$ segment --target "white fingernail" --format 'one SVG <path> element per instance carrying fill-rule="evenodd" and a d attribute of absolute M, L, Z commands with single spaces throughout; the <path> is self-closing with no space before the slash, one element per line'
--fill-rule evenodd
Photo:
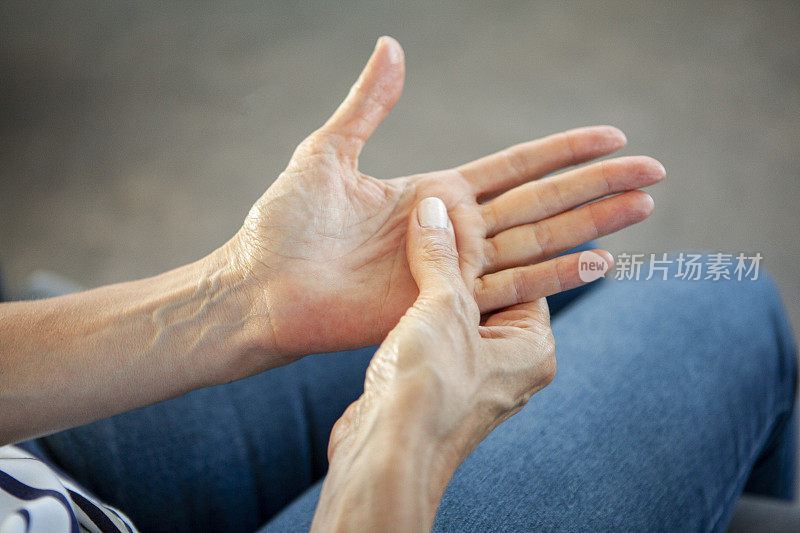
<path fill-rule="evenodd" d="M 439 198 L 433 197 L 428 197 L 421 201 L 418 206 L 418 220 L 420 225 L 425 228 L 436 229 L 443 229 L 448 227 L 448 219 L 447 210 L 444 204 Z"/>

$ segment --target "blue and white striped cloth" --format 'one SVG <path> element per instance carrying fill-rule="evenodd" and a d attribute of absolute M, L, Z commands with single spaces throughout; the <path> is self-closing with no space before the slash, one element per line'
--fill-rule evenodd
<path fill-rule="evenodd" d="M 48 533 L 115 532 L 132 533 L 136 531 L 130 520 L 119 511 L 100 502 L 65 476 L 59 474 L 42 461 L 16 446 L 0 446 L 0 533 Z"/>

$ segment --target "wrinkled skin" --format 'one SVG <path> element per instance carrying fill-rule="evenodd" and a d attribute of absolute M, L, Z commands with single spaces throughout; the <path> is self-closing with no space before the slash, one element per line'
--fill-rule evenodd
<path fill-rule="evenodd" d="M 330 470 L 323 486 L 312 531 L 390 530 L 421 531 L 430 529 L 440 498 L 455 469 L 488 433 L 526 404 L 530 397 L 552 381 L 556 367 L 553 338 L 546 301 L 542 298 L 500 310 L 481 320 L 478 305 L 462 277 L 452 225 L 433 229 L 420 225 L 412 211 L 406 236 L 408 265 L 419 290 L 419 296 L 378 349 L 368 367 L 363 395 L 348 407 L 333 429 L 329 444 Z"/>
<path fill-rule="evenodd" d="M 328 454 L 333 457 L 341 443 L 347 441 L 357 424 L 367 420 L 383 401 L 409 402 L 409 408 L 400 409 L 406 416 L 417 415 L 427 419 L 419 425 L 431 428 L 434 437 L 447 446 L 459 463 L 491 430 L 524 406 L 533 394 L 551 382 L 556 370 L 554 343 L 546 300 L 540 299 L 512 306 L 489 315 L 481 322 L 479 309 L 472 294 L 462 278 L 452 230 L 434 231 L 419 228 L 412 216 L 408 252 L 410 267 L 421 293 L 377 350 L 368 367 L 363 395 L 347 409 L 334 428 Z M 428 399 L 421 409 L 413 409 L 420 397 Z M 405 393 L 414 395 L 413 399 L 405 398 Z"/>
<path fill-rule="evenodd" d="M 575 256 L 548 260 L 575 245 L 645 219 L 653 208 L 652 199 L 638 189 L 663 179 L 663 166 L 647 157 L 617 158 L 535 181 L 546 174 L 617 150 L 627 142 L 620 130 L 607 126 L 582 128 L 521 144 L 453 169 L 391 179 L 377 179 L 358 172 L 358 154 L 366 141 L 400 96 L 405 70 L 402 50 L 392 38 L 382 38 L 351 92 L 329 121 L 299 145 L 286 169 L 252 209 L 239 233 L 226 245 L 230 260 L 240 266 L 262 319 L 262 346 L 291 360 L 308 353 L 348 349 L 381 342 L 419 294 L 405 257 L 406 219 L 422 197 L 437 196 L 445 202 L 454 226 L 464 284 L 474 296 L 481 313 L 536 299 L 579 284 Z M 610 195 L 614 195 L 584 207 L 580 205 Z"/>

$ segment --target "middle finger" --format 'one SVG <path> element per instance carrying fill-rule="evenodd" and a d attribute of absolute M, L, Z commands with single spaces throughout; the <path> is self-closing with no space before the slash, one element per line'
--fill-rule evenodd
<path fill-rule="evenodd" d="M 484 240 L 484 274 L 500 270 L 539 262 L 598 237 L 612 233 L 643 220 L 652 212 L 654 205 L 652 198 L 642 191 L 630 191 L 583 206 L 534 223 L 517 226 Z"/>
<path fill-rule="evenodd" d="M 662 164 L 653 158 L 642 156 L 622 157 L 600 162 L 519 186 L 480 206 L 481 213 L 486 224 L 487 235 L 491 236 L 513 227 L 538 221 L 558 214 L 599 198 L 624 191 L 642 188 L 661 181 L 665 176 L 665 170 Z"/>

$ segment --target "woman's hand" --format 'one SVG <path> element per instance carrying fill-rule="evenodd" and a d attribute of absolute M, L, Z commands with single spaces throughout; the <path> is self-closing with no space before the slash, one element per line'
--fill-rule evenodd
<path fill-rule="evenodd" d="M 367 370 L 364 394 L 349 407 L 334 427 L 329 444 L 330 471 L 324 485 L 314 525 L 317 530 L 348 530 L 357 524 L 361 530 L 422 530 L 430 528 L 440 498 L 456 467 L 495 427 L 521 409 L 532 395 L 550 383 L 555 373 L 554 343 L 544 298 L 507 307 L 481 320 L 475 298 L 462 279 L 455 237 L 443 203 L 435 197 L 423 200 L 407 224 L 407 255 L 411 273 L 419 288 L 419 296 L 375 354 Z M 605 256 L 610 265 L 611 258 L 607 252 L 595 251 Z"/>
<path fill-rule="evenodd" d="M 521 303 L 509 316 L 537 311 L 540 297 L 578 285 L 577 256 L 550 258 L 575 245 L 643 220 L 653 208 L 650 197 L 636 189 L 663 179 L 663 166 L 650 158 L 622 158 L 588 166 L 536 181 L 550 172 L 615 151 L 626 142 L 620 131 L 609 127 L 583 128 L 520 145 L 454 169 L 382 181 L 359 173 L 356 160 L 362 146 L 399 97 L 404 74 L 403 53 L 396 41 L 383 37 L 353 90 L 327 123 L 301 143 L 285 171 L 254 206 L 239 233 L 222 247 L 199 261 L 150 278 L 41 301 L 0 304 L 0 444 L 29 438 L 146 405 L 201 387 L 229 382 L 291 361 L 307 353 L 338 350 L 381 342 L 419 294 L 404 253 L 408 215 L 422 198 L 438 195 L 449 209 L 458 246 L 462 282 L 467 301 L 475 300 L 478 316 Z M 620 192 L 596 203 L 582 204 Z"/>
<path fill-rule="evenodd" d="M 577 256 L 551 258 L 577 245 L 643 220 L 653 210 L 652 198 L 637 189 L 662 180 L 665 171 L 658 161 L 644 157 L 628 157 L 606 161 L 537 180 L 559 169 L 611 153 L 627 142 L 619 130 L 606 126 L 580 128 L 516 146 L 453 169 L 387 180 L 367 176 L 358 171 L 358 156 L 364 144 L 401 95 L 404 75 L 403 51 L 395 40 L 381 37 L 370 60 L 348 96 L 327 123 L 300 144 L 285 171 L 254 206 L 240 232 L 222 250 L 226 262 L 234 264 L 252 305 L 259 345 L 289 361 L 308 353 L 339 350 L 379 343 L 418 296 L 404 252 L 407 216 L 420 200 L 431 195 L 442 199 L 449 211 L 455 231 L 465 289 L 481 314 L 537 299 L 578 285 Z M 597 203 L 581 205 L 608 196 Z"/>

